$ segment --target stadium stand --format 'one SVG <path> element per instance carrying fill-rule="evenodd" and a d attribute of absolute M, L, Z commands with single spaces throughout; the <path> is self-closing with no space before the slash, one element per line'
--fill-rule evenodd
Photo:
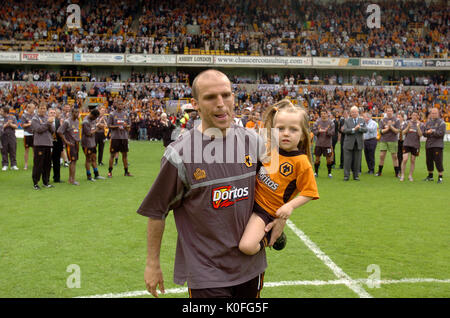
<path fill-rule="evenodd" d="M 286 56 L 348 57 L 385 57 L 448 58 L 450 34 L 448 28 L 449 13 L 445 1 L 434 2 L 427 6 L 421 1 L 398 2 L 385 0 L 377 2 L 384 8 L 381 28 L 369 29 L 365 24 L 367 1 L 347 1 L 336 3 L 286 0 L 230 1 L 147 1 L 137 2 L 129 0 L 95 1 L 80 1 L 82 24 L 82 30 L 68 29 L 65 25 L 65 2 L 61 0 L 36 2 L 31 0 L 5 2 L 1 9 L 2 19 L 0 26 L 0 51 L 34 51 L 96 53 L 102 52 L 125 53 L 174 54 L 253 55 Z"/>

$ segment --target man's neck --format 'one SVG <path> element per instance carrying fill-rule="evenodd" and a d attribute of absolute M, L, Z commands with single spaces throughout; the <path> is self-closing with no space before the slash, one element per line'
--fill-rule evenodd
<path fill-rule="evenodd" d="M 203 134 L 209 137 L 210 137 L 214 136 L 215 138 L 224 137 L 227 135 L 227 130 L 232 127 L 230 127 L 226 128 L 228 129 L 222 130 L 216 127 L 203 127 L 202 121 L 197 127 L 197 130 Z M 220 130 L 221 134 L 220 136 L 216 136 L 214 133 L 214 132 L 218 132 L 216 131 Z"/>

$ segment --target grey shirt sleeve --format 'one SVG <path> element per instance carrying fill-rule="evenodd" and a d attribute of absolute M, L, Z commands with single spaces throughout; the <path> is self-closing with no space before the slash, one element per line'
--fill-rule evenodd
<path fill-rule="evenodd" d="M 165 219 L 169 211 L 180 205 L 182 200 L 183 195 L 185 192 L 185 186 L 180 177 L 179 176 L 178 169 L 164 156 L 161 161 L 161 167 L 158 175 L 151 188 L 138 209 L 136 213 L 155 219 Z"/>

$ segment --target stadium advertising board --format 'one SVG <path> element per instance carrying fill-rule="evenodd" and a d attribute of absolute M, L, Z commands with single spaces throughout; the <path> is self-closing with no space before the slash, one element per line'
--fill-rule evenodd
<path fill-rule="evenodd" d="M 67 63 L 71 63 L 72 61 L 72 53 L 40 53 L 42 52 L 36 53 L 28 53 L 24 52 L 23 54 L 22 52 L 22 61 L 25 62 L 50 62 Z"/>
<path fill-rule="evenodd" d="M 450 60 L 446 59 L 448 60 L 436 60 L 436 62 L 435 66 L 438 67 L 446 67 L 446 68 L 450 67 Z"/>
<path fill-rule="evenodd" d="M 255 66 L 312 66 L 312 58 L 308 57 L 289 57 L 267 56 L 214 56 L 214 65 L 239 65 L 252 67 Z"/>
<path fill-rule="evenodd" d="M 3 62 L 3 61 L 10 62 L 19 62 L 20 60 L 20 53 L 18 52 L 0 52 L 0 61 Z"/>
<path fill-rule="evenodd" d="M 423 67 L 424 64 L 422 59 L 396 59 L 394 64 L 396 68 L 397 67 Z"/>
<path fill-rule="evenodd" d="M 353 58 L 334 58 L 320 57 L 316 57 L 318 58 L 313 58 L 313 65 L 316 66 L 326 66 L 324 67 L 335 66 L 343 67 L 350 66 L 359 66 L 359 59 Z"/>
<path fill-rule="evenodd" d="M 394 66 L 394 60 L 392 59 L 375 59 L 365 58 L 361 58 L 360 61 L 361 66 L 364 67 L 368 67 L 385 68 L 389 68 Z"/>
<path fill-rule="evenodd" d="M 144 54 L 127 54 L 126 57 L 126 63 L 129 64 L 176 64 L 176 55 L 166 55 Z"/>
<path fill-rule="evenodd" d="M 176 62 L 179 64 L 213 64 L 214 60 L 213 56 L 209 55 L 177 55 L 176 58 Z"/>
<path fill-rule="evenodd" d="M 450 66 L 450 60 L 442 60 L 444 59 L 439 60 L 433 59 L 429 59 L 431 60 L 424 60 L 424 66 L 427 67 L 432 67 L 449 68 Z"/>
<path fill-rule="evenodd" d="M 109 54 L 103 53 L 105 54 L 85 53 L 87 54 L 81 53 L 75 53 L 73 57 L 74 58 L 74 62 L 97 63 L 101 63 L 120 64 L 124 63 L 124 55 L 122 54 Z"/>

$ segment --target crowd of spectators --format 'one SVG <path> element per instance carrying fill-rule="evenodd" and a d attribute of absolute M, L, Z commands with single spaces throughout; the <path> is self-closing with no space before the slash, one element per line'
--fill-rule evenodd
<path fill-rule="evenodd" d="M 96 75 L 90 70 L 80 70 L 62 69 L 57 71 L 53 70 L 38 68 L 40 69 L 25 70 L 16 68 L 14 71 L 0 71 L 0 81 L 23 81 L 36 82 L 40 81 L 55 82 L 65 81 L 70 82 L 75 82 L 79 81 L 86 82 L 110 82 L 108 81 L 118 82 L 125 81 L 120 72 L 112 72 L 107 76 L 104 75 L 100 76 Z M 126 82 L 141 83 L 189 83 L 189 74 L 180 71 L 176 72 L 138 72 L 132 71 Z"/>
<path fill-rule="evenodd" d="M 32 41 L 32 49 L 39 49 L 39 40 L 48 40 L 52 43 L 46 46 L 51 51 L 88 53 L 95 52 L 170 54 L 183 54 L 185 49 L 197 49 L 249 54 L 291 56 L 352 57 L 389 57 L 446 58 L 448 54 L 450 36 L 449 23 L 449 11 L 444 1 L 427 3 L 422 1 L 395 1 L 383 0 L 377 2 L 381 9 L 381 27 L 369 29 L 366 22 L 368 1 L 320 2 L 301 0 L 248 0 L 152 1 L 112 0 L 107 2 L 99 0 L 94 1 L 80 0 L 82 29 L 75 30 L 66 28 L 66 2 L 62 0 L 49 1 L 13 0 L 4 3 L 0 11 L 2 18 L 0 25 L 0 40 Z"/>
<path fill-rule="evenodd" d="M 450 121 L 450 108 L 447 103 L 448 91 L 445 85 L 432 84 L 418 89 L 399 85 L 391 88 L 387 87 L 366 87 L 342 86 L 328 87 L 307 85 L 297 86 L 288 86 L 280 85 L 278 90 L 266 85 L 260 85 L 252 91 L 247 91 L 245 85 L 233 85 L 236 101 L 235 113 L 239 116 L 246 111 L 263 114 L 266 107 L 283 98 L 288 97 L 296 104 L 302 105 L 308 109 L 312 120 L 317 119 L 320 109 L 324 108 L 336 114 L 342 114 L 343 110 L 355 105 L 359 107 L 361 111 L 371 111 L 375 117 L 380 116 L 387 106 L 391 106 L 397 111 L 404 111 L 406 115 L 417 109 L 422 115 L 422 120 L 426 118 L 428 110 L 435 106 L 440 109 L 445 120 Z M 189 100 L 192 96 L 191 86 L 184 83 L 173 84 L 167 83 L 144 83 L 137 85 L 125 82 L 120 88 L 113 89 L 105 84 L 94 85 L 91 89 L 87 89 L 85 84 L 77 85 L 51 83 L 51 85 L 40 87 L 31 83 L 0 87 L 0 106 L 9 105 L 18 116 L 28 102 L 45 102 L 51 107 L 61 107 L 72 99 L 76 107 L 85 108 L 84 99 L 89 96 L 104 97 L 110 108 L 117 98 L 123 100 L 129 112 L 139 121 L 145 115 L 148 120 L 154 120 L 165 111 L 173 118 L 179 118 L 183 115 L 180 110 L 177 114 L 169 105 L 170 101 Z"/>

